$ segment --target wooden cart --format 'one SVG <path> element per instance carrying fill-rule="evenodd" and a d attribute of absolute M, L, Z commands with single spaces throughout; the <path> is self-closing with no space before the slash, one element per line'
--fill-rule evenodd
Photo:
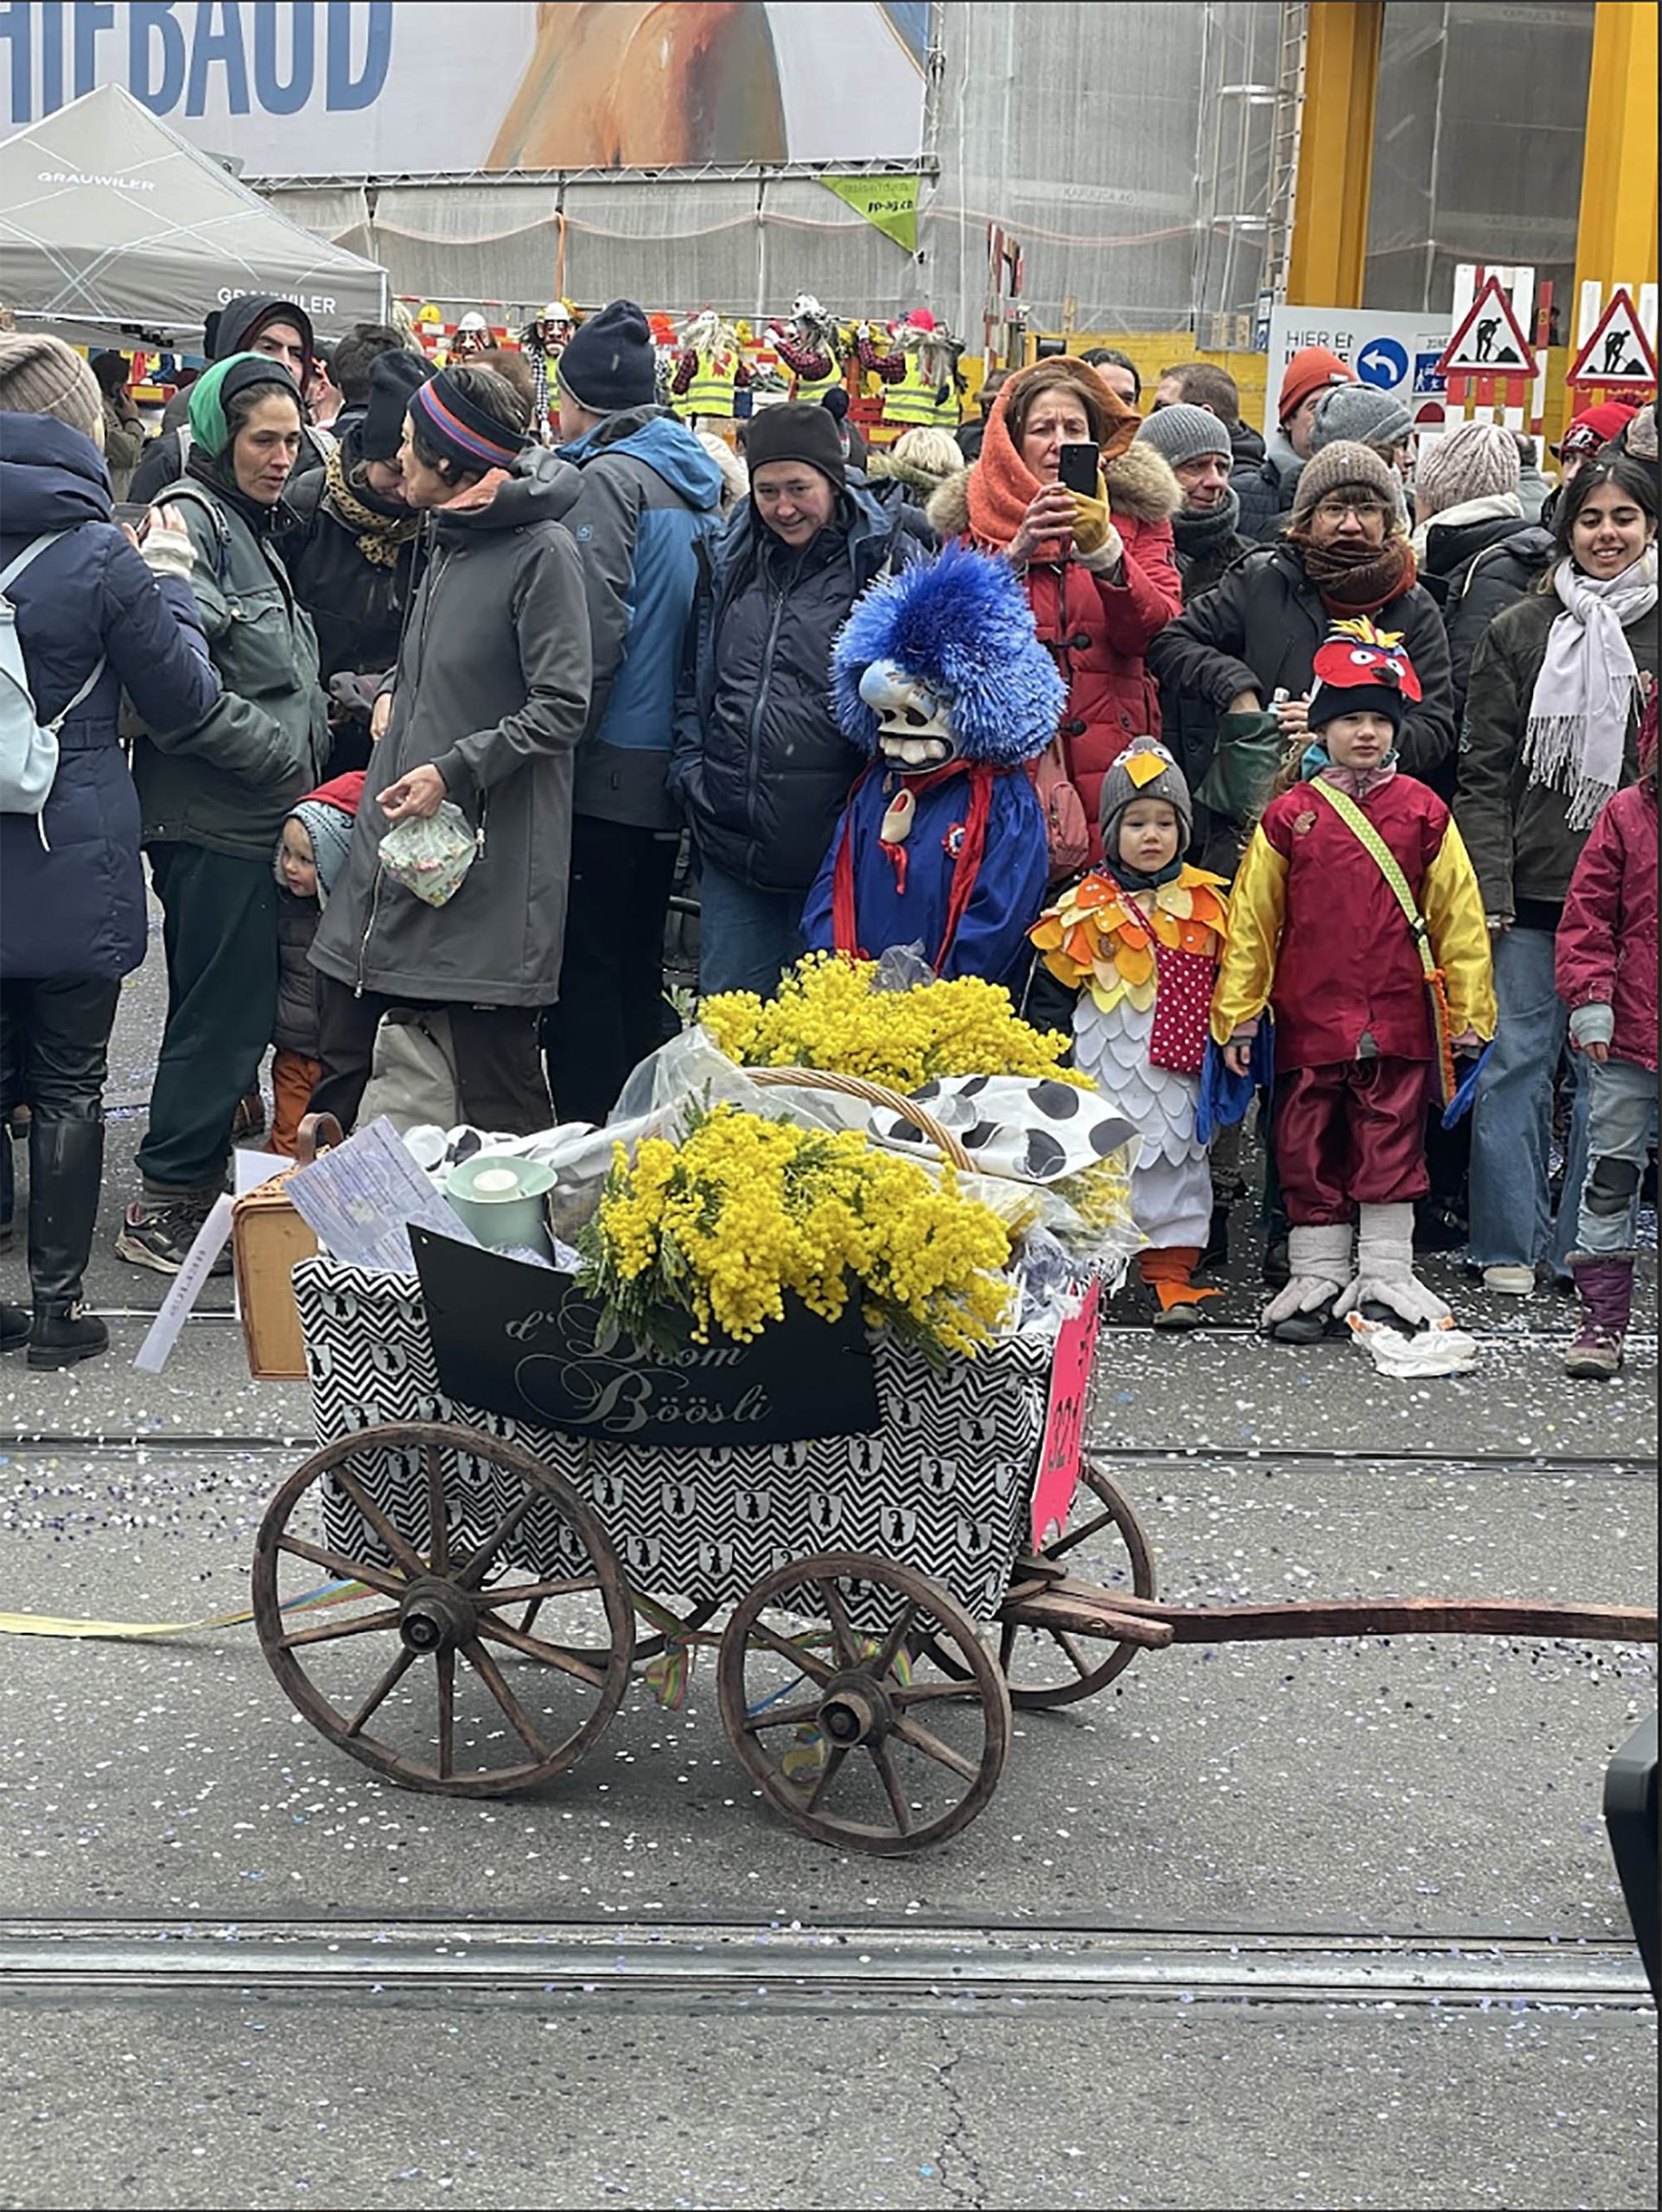
<path fill-rule="evenodd" d="M 791 1825 L 840 1848 L 900 1855 L 961 1831 L 992 1796 L 1010 1746 L 1012 1707 L 1045 1708 L 1095 1695 L 1142 1651 L 1176 1643 L 1414 1633 L 1500 1634 L 1653 1642 L 1657 1614 L 1642 1609 L 1415 1599 L 1178 1608 L 1156 1601 L 1153 1552 L 1134 1508 L 1101 1459 L 1084 1457 L 1071 1506 L 1035 1548 L 1028 1504 L 1045 1396 L 1033 1349 L 999 1351 L 940 1379 L 881 1355 L 885 1426 L 916 1503 L 897 1507 L 874 1491 L 883 1455 L 869 1439 L 853 1440 L 844 1492 L 825 1490 L 824 1440 L 754 1462 L 691 1451 L 662 1454 L 536 1431 L 447 1400 L 438 1388 L 414 1285 L 309 1260 L 296 1273 L 323 1446 L 282 1484 L 258 1535 L 252 1602 L 263 1649 L 287 1696 L 320 1732 L 391 1781 L 424 1791 L 488 1798 L 547 1783 L 576 1766 L 618 1712 L 636 1666 L 672 1705 L 700 1651 L 713 1649 L 720 1715 L 733 1752 L 761 1795 Z M 955 1458 L 933 1452 L 943 1423 L 953 1426 Z"/>

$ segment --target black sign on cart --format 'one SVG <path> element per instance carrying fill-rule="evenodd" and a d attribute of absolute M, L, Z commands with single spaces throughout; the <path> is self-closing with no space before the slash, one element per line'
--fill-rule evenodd
<path fill-rule="evenodd" d="M 748 1345 L 719 1341 L 667 1352 L 638 1344 L 604 1325 L 598 1300 L 581 1290 L 573 1277 L 412 1227 L 410 1231 L 441 1389 L 461 1402 L 567 1432 L 631 1443 L 710 1446 L 772 1443 L 876 1431 L 881 1420 L 871 1352 L 856 1298 L 834 1325 L 794 1306 Z"/>

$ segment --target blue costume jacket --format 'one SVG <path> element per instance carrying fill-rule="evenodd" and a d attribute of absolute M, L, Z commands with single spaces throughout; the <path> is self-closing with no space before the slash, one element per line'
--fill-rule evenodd
<path fill-rule="evenodd" d="M 921 943 L 924 957 L 944 979 L 971 975 L 1015 986 L 1028 964 L 1027 933 L 1043 905 L 1048 874 L 1048 846 L 1041 804 L 1026 768 L 982 771 L 987 798 L 977 852 L 976 840 L 975 772 L 967 763 L 927 776 L 901 777 L 879 761 L 868 770 L 850 798 L 804 911 L 803 934 L 810 950 L 841 950 L 876 957 L 889 947 Z M 902 781 L 916 798 L 913 821 L 905 841 L 885 846 L 880 835 L 885 814 Z M 852 901 L 851 927 L 839 930 L 838 863 Z M 955 893 L 961 910 L 952 928 Z"/>

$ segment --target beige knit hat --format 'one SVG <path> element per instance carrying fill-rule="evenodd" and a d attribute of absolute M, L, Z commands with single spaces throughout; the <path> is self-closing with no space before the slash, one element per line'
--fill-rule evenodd
<path fill-rule="evenodd" d="M 1292 505 L 1292 524 L 1295 529 L 1306 529 L 1316 506 L 1326 495 L 1343 490 L 1366 490 L 1377 497 L 1399 529 L 1406 520 L 1401 481 L 1393 469 L 1371 448 L 1354 442 L 1340 441 L 1322 448 L 1304 466 L 1296 480 Z"/>
<path fill-rule="evenodd" d="M 15 334 L 0 336 L 0 410 L 53 416 L 90 438 L 102 450 L 104 441 L 102 396 L 86 361 L 63 340 L 45 334 Z"/>
<path fill-rule="evenodd" d="M 1492 422 L 1472 421 L 1430 441 L 1421 448 L 1415 475 L 1416 511 L 1420 522 L 1467 500 L 1518 492 L 1520 465 L 1517 442 L 1512 432 Z"/>

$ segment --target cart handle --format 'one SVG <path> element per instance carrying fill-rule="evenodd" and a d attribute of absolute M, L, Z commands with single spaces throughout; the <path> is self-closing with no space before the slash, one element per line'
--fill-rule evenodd
<path fill-rule="evenodd" d="M 869 1080 L 833 1071 L 799 1067 L 746 1067 L 742 1073 L 761 1087 L 822 1089 L 850 1096 L 886 1109 L 914 1124 L 956 1169 L 976 1173 L 974 1160 L 957 1138 L 920 1103 L 893 1090 Z"/>

